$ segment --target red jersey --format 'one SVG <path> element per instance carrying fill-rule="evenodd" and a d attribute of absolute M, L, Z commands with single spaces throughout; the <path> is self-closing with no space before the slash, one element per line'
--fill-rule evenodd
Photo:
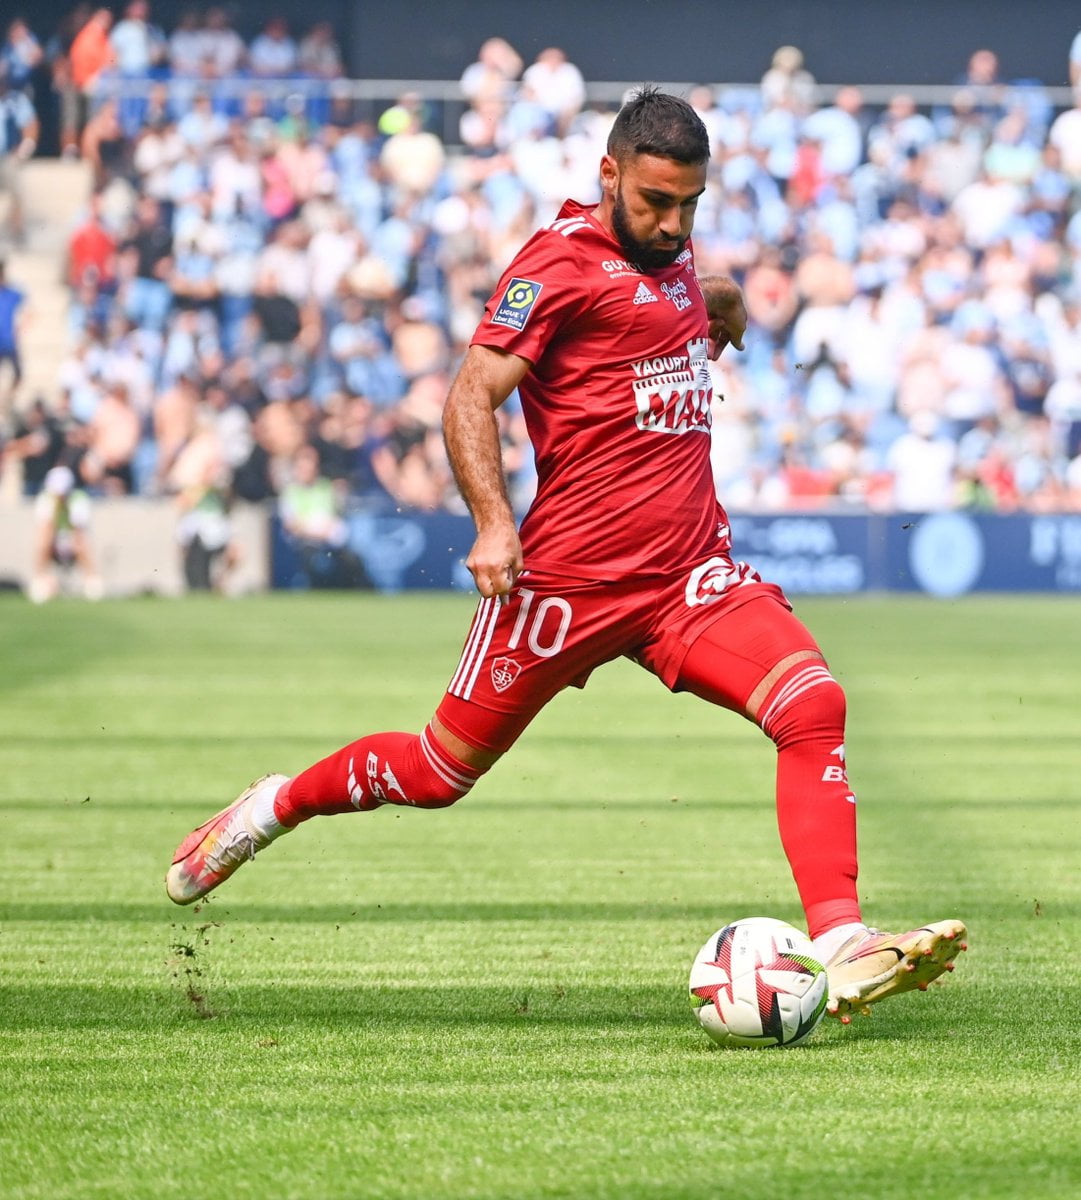
<path fill-rule="evenodd" d="M 646 272 L 624 259 L 620 242 L 595 219 L 592 209 L 568 200 L 554 223 L 533 235 L 506 270 L 473 337 L 473 343 L 512 352 L 533 364 L 518 388 L 536 460 L 539 489 L 521 528 L 525 567 L 582 579 L 609 580 L 682 571 L 729 548 L 728 519 L 716 499 L 710 460 L 712 386 L 708 366 L 707 315 L 689 244 L 671 266 Z"/>

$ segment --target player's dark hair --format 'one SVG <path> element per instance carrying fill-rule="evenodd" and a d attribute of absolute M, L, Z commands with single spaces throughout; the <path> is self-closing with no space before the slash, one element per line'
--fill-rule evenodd
<path fill-rule="evenodd" d="M 619 162 L 634 155 L 646 154 L 671 159 L 684 164 L 695 165 L 708 161 L 710 154 L 708 134 L 703 122 L 690 104 L 681 98 L 662 92 L 654 86 L 646 85 L 636 90 L 617 114 L 608 138 L 607 152 Z"/>

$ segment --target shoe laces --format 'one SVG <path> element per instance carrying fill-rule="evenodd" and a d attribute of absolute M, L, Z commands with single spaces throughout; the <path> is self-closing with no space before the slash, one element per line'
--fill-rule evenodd
<path fill-rule="evenodd" d="M 213 848 L 206 856 L 207 865 L 216 872 L 254 858 L 256 853 L 264 845 L 252 833 L 246 823 L 243 805 L 230 817 L 222 834 Z"/>

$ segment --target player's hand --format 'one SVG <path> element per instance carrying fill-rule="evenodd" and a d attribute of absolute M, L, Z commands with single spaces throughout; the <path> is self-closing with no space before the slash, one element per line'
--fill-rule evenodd
<path fill-rule="evenodd" d="M 722 276 L 711 276 L 700 280 L 708 314 L 709 357 L 715 361 L 729 344 L 741 351 L 748 318 L 742 291 L 732 279 Z"/>
<path fill-rule="evenodd" d="M 480 594 L 486 598 L 501 597 L 509 594 L 523 566 L 523 554 L 517 531 L 513 524 L 488 531 L 479 532 L 466 562 Z"/>

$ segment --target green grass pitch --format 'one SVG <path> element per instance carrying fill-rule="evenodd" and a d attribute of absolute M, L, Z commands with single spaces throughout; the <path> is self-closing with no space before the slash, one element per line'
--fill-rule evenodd
<path fill-rule="evenodd" d="M 31 605 L 14 596 L 0 600 L 0 1188 L 6 1200 L 90 1197 L 526 1198 L 1074 1197 L 1081 1193 L 1081 988 L 1079 607 L 1073 598 L 805 599 L 796 608 L 817 634 L 850 699 L 849 765 L 860 800 L 863 898 L 868 919 L 890 928 L 958 915 L 969 921 L 972 947 L 946 985 L 889 1002 L 847 1029 L 829 1021 L 804 1049 L 757 1052 L 717 1050 L 696 1026 L 685 993 L 690 959 L 711 930 L 740 915 L 802 918 L 772 817 L 773 747 L 746 721 L 665 690 L 627 662 L 601 669 L 585 691 L 563 694 L 458 807 L 434 814 L 395 809 L 312 822 L 275 846 L 197 910 L 169 905 L 161 881 L 175 843 L 261 772 L 298 769 L 366 730 L 421 727 L 451 674 L 474 605 L 468 596 L 332 596 Z"/>

